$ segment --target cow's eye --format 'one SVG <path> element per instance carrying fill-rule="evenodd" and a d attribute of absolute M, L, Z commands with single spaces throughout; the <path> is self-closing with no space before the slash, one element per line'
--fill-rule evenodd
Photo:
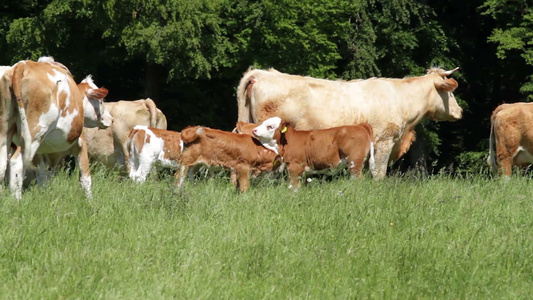
<path fill-rule="evenodd" d="M 267 127 L 268 130 L 272 130 L 273 127 L 271 126 L 267 126 Z"/>

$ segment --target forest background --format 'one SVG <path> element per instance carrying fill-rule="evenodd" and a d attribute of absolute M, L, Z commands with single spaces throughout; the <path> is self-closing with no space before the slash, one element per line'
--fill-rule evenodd
<path fill-rule="evenodd" d="M 57 1 L 9 0 L 0 2 L 0 65 L 11 65 L 20 60 L 49 55 L 68 66 L 78 81 L 92 73 L 97 84 L 110 90 L 107 101 L 132 100 L 151 97 L 167 116 L 169 129 L 180 130 L 189 125 L 199 124 L 231 131 L 237 119 L 236 88 L 242 75 L 249 67 L 274 68 L 283 72 L 329 79 L 350 79 L 376 77 L 402 77 L 423 75 L 428 68 L 438 66 L 446 69 L 461 68 L 453 76 L 460 84 L 455 94 L 464 110 L 464 119 L 454 123 L 425 121 L 416 128 L 417 139 L 408 154 L 394 166 L 400 171 L 415 166 L 424 172 L 478 172 L 484 167 L 487 154 L 491 112 L 498 104 L 533 100 L 533 8 L 530 0 L 469 0 L 416 1 L 402 0 L 263 0 L 63 0 Z"/>

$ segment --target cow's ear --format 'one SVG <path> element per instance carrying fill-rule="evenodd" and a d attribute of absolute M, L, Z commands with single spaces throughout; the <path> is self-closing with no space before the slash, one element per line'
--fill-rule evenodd
<path fill-rule="evenodd" d="M 106 97 L 108 93 L 108 90 L 105 88 L 99 88 L 97 89 L 89 89 L 87 92 L 88 97 L 91 98 L 96 98 L 101 99 Z"/>
<path fill-rule="evenodd" d="M 458 86 L 458 85 L 457 81 L 452 78 L 449 78 L 442 81 L 437 82 L 435 86 L 436 86 L 437 90 L 445 91 L 449 92 L 453 92 Z"/>

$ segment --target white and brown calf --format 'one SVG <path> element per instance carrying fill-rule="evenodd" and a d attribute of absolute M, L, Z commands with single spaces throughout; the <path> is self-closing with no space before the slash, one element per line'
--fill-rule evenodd
<path fill-rule="evenodd" d="M 174 169 L 178 169 L 180 165 L 179 160 L 183 146 L 180 133 L 175 131 L 166 130 L 137 125 L 131 132 L 128 139 L 129 149 L 129 177 L 133 180 L 139 182 L 144 182 L 149 174 L 153 167 L 166 167 Z"/>

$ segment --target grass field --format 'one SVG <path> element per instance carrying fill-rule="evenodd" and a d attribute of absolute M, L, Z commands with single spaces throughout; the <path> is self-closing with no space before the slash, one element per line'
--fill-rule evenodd
<path fill-rule="evenodd" d="M 378 182 L 367 178 L 355 183 L 344 177 L 330 182 L 316 180 L 296 193 L 288 192 L 285 182 L 257 179 L 248 193 L 236 194 L 226 178 L 188 181 L 183 192 L 173 192 L 171 176 L 138 185 L 97 170 L 93 174 L 93 200 L 86 201 L 76 177 L 61 173 L 52 179 L 47 186 L 27 189 L 20 203 L 2 192 L 0 211 L 0 299 L 243 299 L 414 299 L 521 299 L 531 298 L 533 293 L 533 187 L 530 178 L 515 177 L 506 182 L 479 176 L 467 179 L 455 179 L 443 175 L 428 178 L 390 177 Z"/>

